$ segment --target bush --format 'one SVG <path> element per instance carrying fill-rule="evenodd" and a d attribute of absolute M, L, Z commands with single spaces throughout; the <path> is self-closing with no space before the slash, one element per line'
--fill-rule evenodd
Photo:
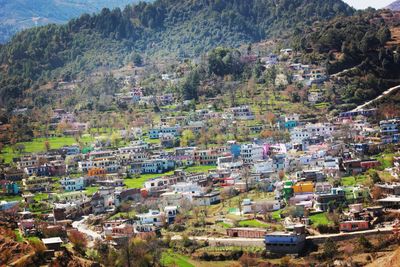
<path fill-rule="evenodd" d="M 323 254 L 322 254 L 324 258 L 329 259 L 333 259 L 338 253 L 337 245 L 336 244 L 332 239 L 328 238 L 326 240 L 323 245 Z"/>

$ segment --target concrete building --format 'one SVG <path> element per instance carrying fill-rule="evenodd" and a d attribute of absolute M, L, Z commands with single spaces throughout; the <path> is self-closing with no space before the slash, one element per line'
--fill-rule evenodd
<path fill-rule="evenodd" d="M 100 168 L 106 170 L 107 173 L 111 173 L 116 172 L 120 169 L 120 163 L 118 159 L 114 156 L 109 156 L 105 157 L 95 158 L 94 159 L 87 161 L 82 161 L 78 162 L 78 171 L 81 172 L 87 173 L 90 169 L 95 168 Z"/>
<path fill-rule="evenodd" d="M 150 129 L 148 134 L 150 139 L 159 139 L 161 133 L 162 134 L 171 134 L 175 136 L 179 136 L 179 127 L 175 126 L 176 127 L 160 126 L 162 127 L 154 128 Z"/>
<path fill-rule="evenodd" d="M 264 238 L 267 233 L 267 231 L 266 229 L 258 228 L 249 228 L 245 227 L 247 228 L 231 228 L 227 229 L 227 235 L 231 237 L 254 238 Z"/>
<path fill-rule="evenodd" d="M 244 164 L 249 164 L 254 162 L 259 161 L 263 159 L 264 149 L 262 146 L 254 144 L 244 144 L 241 146 L 240 155 L 241 159 L 243 160 Z"/>
<path fill-rule="evenodd" d="M 62 188 L 66 191 L 74 191 L 83 190 L 85 187 L 84 177 L 75 178 L 63 177 L 60 181 Z"/>
<path fill-rule="evenodd" d="M 26 191 L 34 192 L 41 191 L 45 191 L 51 188 L 52 186 L 52 179 L 49 177 L 40 177 L 32 176 L 28 178 L 25 178 L 22 180 L 23 188 Z"/>
<path fill-rule="evenodd" d="M 136 216 L 138 219 L 137 223 L 140 224 L 146 224 L 153 225 L 158 227 L 163 225 L 164 223 L 163 218 L 164 220 L 164 213 L 162 213 L 158 210 L 149 210 L 149 212 L 142 214 L 137 214 Z"/>
<path fill-rule="evenodd" d="M 269 253 L 282 255 L 289 254 L 299 254 L 303 251 L 305 244 L 305 238 L 306 236 L 304 232 L 304 225 L 294 226 L 295 231 L 291 232 L 279 232 L 267 233 L 265 236 L 265 241 L 266 249 Z"/>
<path fill-rule="evenodd" d="M 369 228 L 369 222 L 367 221 L 357 220 L 359 221 L 350 221 L 340 222 L 339 226 L 339 230 L 345 232 L 350 232 L 357 231 L 368 230 Z"/>
<path fill-rule="evenodd" d="M 193 201 L 195 205 L 200 206 L 209 206 L 211 205 L 220 203 L 221 200 L 219 192 L 213 192 L 206 194 L 194 195 L 193 197 Z"/>
<path fill-rule="evenodd" d="M 241 106 L 237 107 L 234 107 L 230 109 L 231 114 L 233 115 L 233 119 L 240 120 L 253 120 L 255 117 L 254 113 L 251 110 L 249 106 Z"/>

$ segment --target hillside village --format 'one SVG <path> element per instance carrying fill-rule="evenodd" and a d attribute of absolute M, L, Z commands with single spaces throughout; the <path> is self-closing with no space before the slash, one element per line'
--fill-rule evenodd
<path fill-rule="evenodd" d="M 78 231 L 86 241 L 83 250 L 95 249 L 99 241 L 118 249 L 122 248 L 130 238 L 135 237 L 145 240 L 155 238 L 182 241 L 184 247 L 195 246 L 190 242 L 200 242 L 190 253 L 196 259 L 221 261 L 243 257 L 271 259 L 292 255 L 297 259 L 305 257 L 309 262 L 330 258 L 326 243 L 384 234 L 386 242 L 371 246 L 368 239 L 365 251 L 373 253 L 371 247 L 383 247 L 395 244 L 400 227 L 398 209 L 400 205 L 400 166 L 399 139 L 400 121 L 395 112 L 382 115 L 382 111 L 372 107 L 333 114 L 322 114 L 327 101 L 324 89 L 337 78 L 330 77 L 322 66 L 302 64 L 293 49 L 283 49 L 262 57 L 247 55 L 244 59 L 250 62 L 260 61 L 265 72 L 276 71 L 273 81 L 276 87 L 288 85 L 295 82 L 303 87 L 303 95 L 297 95 L 307 108 L 285 112 L 292 107 L 263 108 L 276 105 L 272 99 L 260 102 L 236 100 L 230 95 L 230 107 L 221 105 L 221 98 L 207 99 L 206 104 L 199 106 L 190 101 L 180 101 L 174 93 L 147 94 L 138 81 L 137 74 L 122 76 L 124 90 L 113 95 L 113 102 L 146 109 L 157 103 L 159 117 L 150 121 L 146 118 L 138 118 L 132 127 L 115 129 L 107 136 L 102 136 L 89 121 L 82 120 L 79 115 L 62 108 L 52 110 L 46 139 L 42 139 L 40 152 L 28 153 L 23 142 L 3 148 L 0 183 L 2 188 L 0 210 L 15 227 L 15 233 L 22 239 L 39 238 L 46 247 L 46 258 L 48 262 L 72 242 L 76 248 L 79 242 L 73 241 Z M 159 79 L 173 83 L 181 77 L 178 72 L 163 73 Z M 58 90 L 71 90 L 82 81 L 58 82 Z M 69 138 L 72 144 L 53 148 L 51 141 L 59 138 Z M 14 109 L 14 114 L 27 112 L 27 109 Z M 256 92 L 250 92 L 248 99 L 255 98 Z M 216 125 L 220 128 L 216 132 L 210 125 Z M 375 260 L 380 255 L 373 255 L 369 261 Z M 230 254 L 241 251 L 236 258 Z M 10 125 L 0 125 L 5 131 Z M 251 254 L 245 247 L 255 249 Z"/>

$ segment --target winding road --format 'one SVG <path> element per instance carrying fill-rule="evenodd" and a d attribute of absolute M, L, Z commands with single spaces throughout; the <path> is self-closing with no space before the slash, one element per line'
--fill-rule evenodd
<path fill-rule="evenodd" d="M 86 219 L 87 221 L 88 216 L 84 216 L 80 221 L 75 221 L 72 223 L 72 227 L 85 234 L 88 236 L 90 240 L 89 241 L 88 246 L 91 247 L 93 246 L 95 240 L 98 239 L 103 240 L 102 236 L 98 233 L 88 228 L 88 227 L 85 223 Z"/>

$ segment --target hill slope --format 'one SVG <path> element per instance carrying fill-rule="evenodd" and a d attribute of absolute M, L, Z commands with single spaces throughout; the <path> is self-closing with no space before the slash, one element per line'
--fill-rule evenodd
<path fill-rule="evenodd" d="M 398 1 L 400 0 L 396 1 L 387 6 L 386 8 L 394 11 L 400 11 L 400 1 Z"/>
<path fill-rule="evenodd" d="M 132 0 L 34 0 L 0 0 L 0 43 L 4 43 L 10 39 L 16 32 L 20 30 L 51 23 L 65 23 L 72 18 L 77 17 L 84 13 L 92 13 L 100 11 L 103 7 L 114 8 L 119 6 L 119 8 L 136 1 Z"/>
<path fill-rule="evenodd" d="M 237 46 L 275 36 L 290 37 L 292 33 L 301 31 L 304 26 L 311 25 L 316 21 L 327 20 L 333 17 L 350 15 L 355 11 L 340 0 L 286 0 L 278 2 L 274 0 L 200 0 L 196 1 L 188 0 L 177 1 L 173 0 L 159 0 L 152 4 L 143 3 L 126 7 L 123 11 L 104 9 L 97 15 L 84 15 L 77 19 L 73 19 L 66 25 L 51 25 L 29 29 L 18 34 L 8 43 L 0 48 L 0 98 L 4 104 L 12 104 L 14 99 L 22 96 L 25 89 L 29 88 L 39 79 L 43 81 L 59 77 L 69 77 L 101 67 L 112 67 L 124 65 L 133 51 L 143 51 L 150 54 L 166 55 L 175 54 L 186 57 L 198 55 L 220 45 Z"/>

